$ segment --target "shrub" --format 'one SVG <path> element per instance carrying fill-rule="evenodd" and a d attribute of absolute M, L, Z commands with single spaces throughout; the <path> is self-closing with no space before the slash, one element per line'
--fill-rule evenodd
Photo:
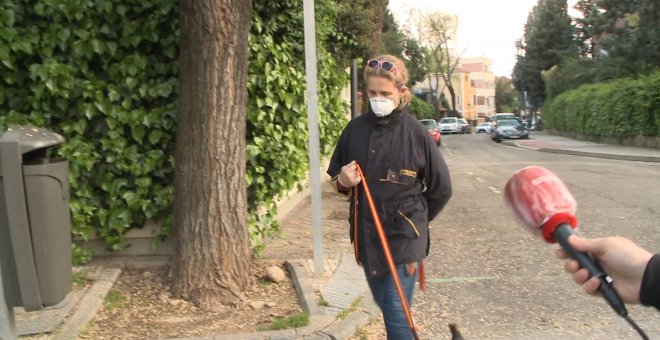
<path fill-rule="evenodd" d="M 623 78 L 596 84 L 584 85 L 574 90 L 567 91 L 554 98 L 544 106 L 543 117 L 548 127 L 567 132 L 575 132 L 594 137 L 610 137 L 621 138 L 641 136 L 660 137 L 660 70 L 651 74 L 634 79 L 630 78 Z"/>

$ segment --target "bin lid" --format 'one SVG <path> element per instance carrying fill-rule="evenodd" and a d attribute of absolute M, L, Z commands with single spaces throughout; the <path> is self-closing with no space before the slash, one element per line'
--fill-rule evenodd
<path fill-rule="evenodd" d="M 60 135 L 47 129 L 33 126 L 11 126 L 2 134 L 0 134 L 0 143 L 5 142 L 18 142 L 22 154 L 24 154 L 34 150 L 44 148 L 55 145 L 61 144 L 66 140 Z"/>

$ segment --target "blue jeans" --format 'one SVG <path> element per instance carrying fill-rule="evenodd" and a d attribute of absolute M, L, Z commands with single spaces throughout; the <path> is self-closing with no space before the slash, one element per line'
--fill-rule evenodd
<path fill-rule="evenodd" d="M 370 287 L 373 298 L 380 308 L 383 314 L 384 322 L 386 327 L 388 340 L 405 340 L 414 339 L 409 327 L 391 274 L 385 276 L 370 278 L 368 273 L 366 273 L 368 283 Z M 407 272 L 405 263 L 397 266 L 397 271 L 403 288 L 408 300 L 409 305 L 412 307 L 413 294 L 418 273 L 417 268 L 418 264 L 414 264 L 415 268 L 414 272 L 411 276 Z"/>

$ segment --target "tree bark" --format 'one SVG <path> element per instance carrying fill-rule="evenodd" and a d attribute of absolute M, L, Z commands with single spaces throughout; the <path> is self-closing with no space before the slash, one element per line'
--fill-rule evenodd
<path fill-rule="evenodd" d="M 174 229 L 177 242 L 176 255 L 173 260 L 173 294 L 190 301 L 201 309 L 215 309 L 221 304 L 235 303 L 244 299 L 243 291 L 252 284 L 251 257 L 247 224 L 246 184 L 245 175 L 247 48 L 248 33 L 251 20 L 251 1 L 237 0 L 180 0 L 180 26 L 181 30 L 179 82 L 180 92 L 175 157 Z"/>

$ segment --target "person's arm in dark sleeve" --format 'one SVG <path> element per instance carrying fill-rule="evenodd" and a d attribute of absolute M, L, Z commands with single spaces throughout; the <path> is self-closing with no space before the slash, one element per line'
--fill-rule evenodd
<path fill-rule="evenodd" d="M 448 202 L 452 194 L 452 190 L 449 170 L 445 161 L 441 155 L 438 148 L 429 136 L 425 136 L 426 146 L 426 167 L 424 175 L 426 190 L 423 194 L 428 204 L 428 220 L 429 222 L 437 216 Z"/>
<path fill-rule="evenodd" d="M 340 193 L 347 195 L 350 193 L 350 188 L 343 187 L 338 181 L 338 177 L 340 173 L 342 168 L 349 161 L 346 161 L 347 153 L 346 141 L 348 132 L 347 134 L 348 127 L 342 133 L 339 139 L 332 156 L 328 168 L 327 173 L 331 178 L 331 182 L 334 188 Z"/>
<path fill-rule="evenodd" d="M 640 303 L 647 306 L 652 306 L 659 310 L 660 310 L 660 254 L 655 254 L 649 261 L 645 270 L 640 291 Z"/>

